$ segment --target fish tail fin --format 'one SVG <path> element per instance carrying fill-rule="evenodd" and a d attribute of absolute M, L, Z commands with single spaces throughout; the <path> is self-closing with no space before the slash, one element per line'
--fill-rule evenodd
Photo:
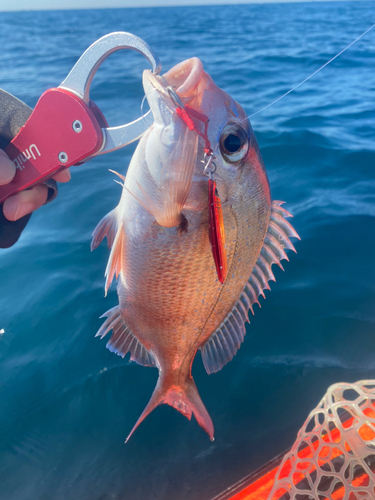
<path fill-rule="evenodd" d="M 210 416 L 202 401 L 197 388 L 194 381 L 192 377 L 190 376 L 186 385 L 184 389 L 184 395 L 186 399 L 185 403 L 190 409 L 190 413 L 189 420 L 192 411 L 199 425 L 206 431 L 209 436 L 211 441 L 214 441 L 214 429 L 212 421 Z M 179 397 L 177 397 L 171 405 L 184 414 L 182 410 L 175 404 L 179 405 Z"/>
<path fill-rule="evenodd" d="M 191 375 L 187 377 L 182 385 L 175 385 L 167 376 L 160 375 L 156 387 L 149 402 L 139 418 L 125 442 L 126 443 L 143 420 L 160 404 L 167 404 L 173 407 L 190 420 L 192 415 L 194 415 L 198 423 L 207 433 L 212 441 L 214 440 L 214 429 L 212 421 L 199 395 L 198 390 Z"/>

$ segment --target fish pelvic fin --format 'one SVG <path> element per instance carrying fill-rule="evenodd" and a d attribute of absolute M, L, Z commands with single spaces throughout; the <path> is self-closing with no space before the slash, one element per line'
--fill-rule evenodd
<path fill-rule="evenodd" d="M 271 207 L 271 216 L 260 254 L 248 281 L 237 302 L 221 324 L 201 347 L 202 360 L 207 373 L 211 374 L 219 371 L 235 356 L 246 334 L 245 322 L 249 322 L 248 313 L 249 309 L 254 316 L 253 306 L 257 303 L 260 308 L 259 296 L 261 295 L 265 298 L 264 290 L 270 290 L 269 281 L 276 281 L 271 268 L 274 263 L 283 269 L 280 261 L 284 259 L 289 260 L 285 250 L 296 251 L 289 238 L 301 239 L 286 218 L 293 216 L 281 206 L 284 202 L 278 201 L 273 201 Z"/>
<path fill-rule="evenodd" d="M 123 271 L 124 243 L 125 245 L 125 231 L 122 225 L 118 228 L 114 241 L 107 265 L 105 273 L 106 280 L 105 285 L 105 295 L 107 295 L 108 290 L 115 276 L 117 279 L 121 271 Z"/>
<path fill-rule="evenodd" d="M 156 407 L 162 404 L 167 404 L 173 407 L 190 420 L 192 415 L 194 415 L 198 423 L 207 433 L 212 441 L 214 440 L 214 429 L 212 421 L 200 397 L 196 385 L 190 373 L 182 385 L 174 385 L 167 376 L 160 372 L 157 384 L 150 400 L 127 438 L 125 442 L 126 443 L 140 424 Z"/>
<path fill-rule="evenodd" d="M 91 251 L 95 250 L 100 244 L 105 237 L 107 237 L 108 247 L 110 250 L 113 245 L 117 231 L 117 207 L 110 212 L 104 217 L 100 221 L 96 227 L 92 235 L 91 247 Z"/>

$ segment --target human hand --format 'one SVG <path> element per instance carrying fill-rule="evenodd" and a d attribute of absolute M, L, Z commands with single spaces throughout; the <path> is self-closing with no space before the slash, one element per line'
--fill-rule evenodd
<path fill-rule="evenodd" d="M 48 195 L 48 187 L 44 185 L 39 185 L 30 189 L 24 190 L 6 199 L 3 205 L 3 212 L 5 217 L 10 221 L 15 221 L 28 214 L 34 211 L 46 203 Z M 3 150 L 0 149 L 0 186 L 11 182 L 16 172 L 16 168 L 14 164 Z M 57 173 L 53 177 L 54 180 L 64 183 L 69 181 L 71 177 L 68 169 L 67 169 Z"/>

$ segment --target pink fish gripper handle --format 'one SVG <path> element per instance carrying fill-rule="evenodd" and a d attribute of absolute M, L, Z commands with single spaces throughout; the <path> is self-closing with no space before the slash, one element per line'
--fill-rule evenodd
<path fill-rule="evenodd" d="M 0 186 L 0 203 L 4 202 L 6 198 L 28 188 L 41 183 L 46 179 L 51 177 L 62 168 L 66 168 L 81 162 L 86 158 L 99 151 L 103 145 L 103 133 L 95 114 L 85 102 L 76 95 L 62 88 L 53 88 L 46 91 L 40 98 L 34 110 L 25 124 L 7 147 L 5 151 L 16 166 L 16 174 L 13 180 L 8 184 Z"/>

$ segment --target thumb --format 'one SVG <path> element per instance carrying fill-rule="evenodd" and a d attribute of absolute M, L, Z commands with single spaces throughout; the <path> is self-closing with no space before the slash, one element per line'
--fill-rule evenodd
<path fill-rule="evenodd" d="M 0 149 L 0 185 L 3 185 L 8 183 L 12 180 L 15 175 L 16 171 L 16 168 L 14 164 L 3 150 Z"/>

